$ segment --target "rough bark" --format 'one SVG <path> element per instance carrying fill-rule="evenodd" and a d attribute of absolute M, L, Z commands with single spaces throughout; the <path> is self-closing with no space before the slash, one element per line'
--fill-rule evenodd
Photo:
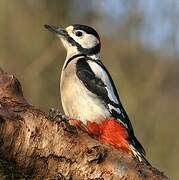
<path fill-rule="evenodd" d="M 7 161 L 15 162 L 17 169 L 27 177 L 34 179 L 71 179 L 75 180 L 90 179 L 103 179 L 108 180 L 112 179 L 116 180 L 123 179 L 168 179 L 165 175 L 156 169 L 148 166 L 144 163 L 140 163 L 126 154 L 116 150 L 109 146 L 105 145 L 90 137 L 84 132 L 78 129 L 73 129 L 69 124 L 62 121 L 60 122 L 56 122 L 49 119 L 48 115 L 28 103 L 23 95 L 20 83 L 14 76 L 3 72 L 1 72 L 0 77 L 0 158 Z"/>

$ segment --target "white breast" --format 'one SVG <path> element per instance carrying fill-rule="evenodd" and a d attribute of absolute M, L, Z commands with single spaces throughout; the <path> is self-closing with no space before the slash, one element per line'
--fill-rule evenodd
<path fill-rule="evenodd" d="M 99 98 L 94 94 L 89 91 L 88 90 L 78 78 L 76 75 L 75 71 L 75 66 L 76 60 L 73 60 L 62 73 L 61 78 L 61 87 L 60 85 L 61 91 L 61 96 L 62 104 L 65 114 L 73 118 L 80 119 L 85 125 L 87 120 L 90 121 L 94 121 L 98 123 L 102 120 L 106 118 L 110 117 L 110 114 Z"/>

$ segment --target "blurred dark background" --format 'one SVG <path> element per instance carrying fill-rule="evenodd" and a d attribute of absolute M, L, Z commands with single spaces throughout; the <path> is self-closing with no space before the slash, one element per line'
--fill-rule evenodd
<path fill-rule="evenodd" d="M 37 0 L 0 0 L 0 66 L 6 71 L 15 75 L 21 81 L 25 95 L 29 102 L 45 111 L 52 107 L 57 107 L 61 108 L 59 93 L 59 79 L 60 73 L 65 57 L 65 51 L 57 38 L 45 30 L 43 26 L 46 23 L 65 27 L 71 24 L 79 23 L 93 26 L 101 34 L 102 46 L 102 52 L 101 56 L 104 63 L 111 73 L 116 85 L 123 103 L 129 115 L 138 138 L 142 143 L 146 150 L 148 158 L 152 165 L 163 171 L 172 179 L 179 179 L 179 174 L 178 170 L 179 166 L 179 107 L 178 103 L 179 95 L 179 20 L 179 1 L 175 0 L 152 0 L 148 1 L 136 0 L 131 1 L 127 0 L 100 0 L 96 1 L 92 0 Z"/>

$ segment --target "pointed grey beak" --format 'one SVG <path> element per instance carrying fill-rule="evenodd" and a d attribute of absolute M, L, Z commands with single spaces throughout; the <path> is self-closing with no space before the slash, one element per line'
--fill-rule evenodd
<path fill-rule="evenodd" d="M 52 32 L 58 35 L 66 37 L 68 34 L 66 30 L 62 28 L 56 26 L 50 25 L 45 24 L 44 27 L 51 32 Z"/>

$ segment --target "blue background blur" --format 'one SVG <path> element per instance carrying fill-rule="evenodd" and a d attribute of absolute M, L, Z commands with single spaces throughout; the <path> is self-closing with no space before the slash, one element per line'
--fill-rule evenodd
<path fill-rule="evenodd" d="M 38 107 L 46 111 L 51 107 L 61 107 L 59 95 L 59 79 L 61 68 L 65 58 L 65 53 L 64 49 L 58 40 L 44 29 L 43 24 L 51 24 L 65 27 L 71 24 L 79 23 L 93 26 L 98 31 L 101 36 L 102 46 L 102 59 L 112 75 L 120 95 L 122 101 L 129 115 L 138 138 L 142 143 L 146 150 L 148 159 L 153 165 L 166 173 L 172 179 L 179 179 L 179 175 L 178 171 L 179 165 L 179 107 L 178 103 L 179 95 L 179 20 L 179 1 L 175 0 L 152 0 L 148 1 L 136 0 L 131 1 L 127 0 L 82 0 L 20 0 L 0 0 L 0 66 L 6 71 L 15 74 L 21 82 L 23 87 L 24 93 L 29 102 Z"/>

